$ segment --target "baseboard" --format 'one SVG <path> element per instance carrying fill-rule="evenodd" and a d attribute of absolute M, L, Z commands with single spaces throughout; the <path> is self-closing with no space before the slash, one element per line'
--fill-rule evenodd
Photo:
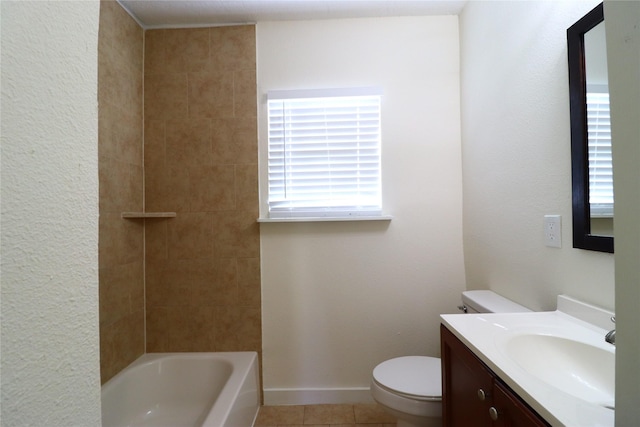
<path fill-rule="evenodd" d="M 375 403 L 371 395 L 370 390 L 367 386 L 366 388 L 321 389 L 264 389 L 264 404 L 276 406 L 279 405 L 300 405 L 323 404 L 345 404 L 368 403 Z"/>

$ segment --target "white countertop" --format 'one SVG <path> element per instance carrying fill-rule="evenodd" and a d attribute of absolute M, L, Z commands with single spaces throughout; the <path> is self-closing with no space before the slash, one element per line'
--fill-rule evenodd
<path fill-rule="evenodd" d="M 553 426 L 584 427 L 609 427 L 614 425 L 614 410 L 579 398 L 547 383 L 529 373 L 504 351 L 507 340 L 517 335 L 528 334 L 538 334 L 558 336 L 585 343 L 615 353 L 615 347 L 604 341 L 606 330 L 560 311 L 503 314 L 461 314 L 441 315 L 442 323 L 456 336 L 528 404 Z"/>

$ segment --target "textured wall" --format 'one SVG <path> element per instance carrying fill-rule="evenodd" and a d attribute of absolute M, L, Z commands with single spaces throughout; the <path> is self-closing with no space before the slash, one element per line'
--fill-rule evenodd
<path fill-rule="evenodd" d="M 458 29 L 456 16 L 258 23 L 259 99 L 264 100 L 268 90 L 370 86 L 382 87 L 382 183 L 384 211 L 393 216 L 392 222 L 261 223 L 265 403 L 336 402 L 370 399 L 369 384 L 373 367 L 385 359 L 408 354 L 437 356 L 439 352 L 438 314 L 455 311 L 464 285 L 462 249 Z M 266 144 L 266 102 L 261 104 L 260 127 L 261 142 Z"/>
<path fill-rule="evenodd" d="M 116 1 L 102 1 L 101 6 L 98 54 L 99 145 L 98 143 L 100 198 L 99 257 L 100 301 L 101 377 L 103 383 L 132 362 L 145 351 L 144 332 L 144 271 L 143 220 L 128 220 L 120 218 L 123 211 L 143 211 L 143 136 L 142 97 L 143 31 Z"/>
<path fill-rule="evenodd" d="M 1 323 L 2 357 L 1 364 L 2 426 L 100 426 L 99 346 L 98 335 L 98 274 L 97 53 L 99 6 L 97 2 L 1 2 L 2 78 L 2 172 L 1 189 L 2 211 L 1 249 L 2 254 Z"/>
<path fill-rule="evenodd" d="M 468 288 L 489 288 L 533 309 L 555 310 L 557 295 L 564 293 L 607 308 L 614 307 L 614 255 L 572 248 L 570 131 L 566 29 L 598 3 L 594 0 L 582 2 L 468 2 L 461 16 L 463 181 L 464 185 L 464 243 L 467 284 Z M 562 249 L 545 247 L 543 237 L 543 218 L 545 214 L 562 214 Z"/>
<path fill-rule="evenodd" d="M 146 221 L 146 289 L 147 351 L 208 351 L 261 350 L 261 299 L 260 286 L 257 171 L 255 29 L 251 26 L 164 30 L 148 30 L 145 35 L 145 202 L 147 211 L 177 211 L 177 218 Z"/>
<path fill-rule="evenodd" d="M 637 328 L 640 323 L 640 229 L 640 144 L 640 125 L 638 121 L 640 114 L 640 3 L 612 1 L 606 0 L 604 6 L 606 28 L 612 112 L 612 136 L 614 144 L 615 195 L 616 199 L 615 228 L 616 326 L 616 426 L 622 427 L 640 424 L 640 370 L 638 366 L 640 358 L 640 335 Z"/>

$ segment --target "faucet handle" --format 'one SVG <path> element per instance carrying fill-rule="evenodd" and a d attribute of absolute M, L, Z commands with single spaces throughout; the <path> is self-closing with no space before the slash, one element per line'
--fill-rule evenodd
<path fill-rule="evenodd" d="M 616 321 L 616 320 L 615 316 L 613 316 L 610 318 L 613 323 L 617 322 Z"/>

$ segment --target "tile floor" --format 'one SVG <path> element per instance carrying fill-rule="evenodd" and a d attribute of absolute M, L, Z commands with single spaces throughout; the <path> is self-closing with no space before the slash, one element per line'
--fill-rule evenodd
<path fill-rule="evenodd" d="M 378 405 L 372 404 L 356 404 L 352 405 L 338 404 L 328 404 L 326 405 L 303 405 L 281 406 L 265 406 L 261 407 L 254 427 L 397 427 L 394 419 L 382 411 Z"/>

